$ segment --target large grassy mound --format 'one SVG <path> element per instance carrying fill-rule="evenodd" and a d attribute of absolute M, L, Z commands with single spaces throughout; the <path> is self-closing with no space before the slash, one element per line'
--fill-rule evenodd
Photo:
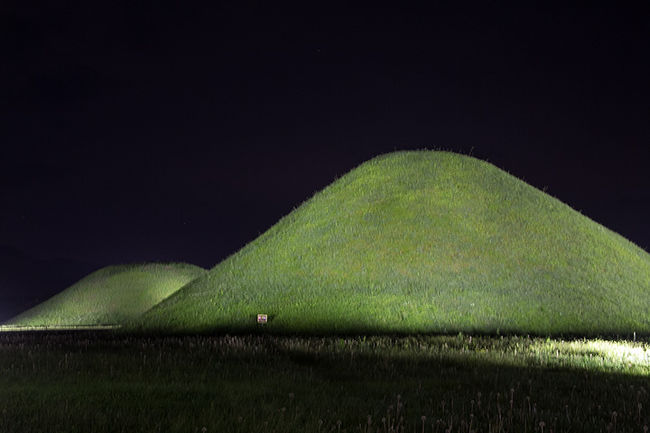
<path fill-rule="evenodd" d="M 110 266 L 94 272 L 60 293 L 9 321 L 8 325 L 35 326 L 85 325 L 119 324 L 137 317 L 192 280 L 205 273 L 204 269 L 188 264 L 152 264 Z"/>
<path fill-rule="evenodd" d="M 577 212 L 565 204 L 488 163 L 470 157 L 444 152 L 421 151 L 395 153 L 375 158 L 342 177 L 287 216 L 253 242 L 146 313 L 139 324 L 145 329 L 160 329 L 170 331 L 241 330 L 254 328 L 257 312 L 271 315 L 266 330 L 285 332 L 325 332 L 370 331 L 383 332 L 494 331 L 549 334 L 558 333 L 596 334 L 600 333 L 650 332 L 650 255 L 627 240 Z"/>

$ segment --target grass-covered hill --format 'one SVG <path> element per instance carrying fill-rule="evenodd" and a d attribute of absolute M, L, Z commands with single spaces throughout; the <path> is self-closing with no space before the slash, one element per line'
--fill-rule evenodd
<path fill-rule="evenodd" d="M 86 275 L 98 268 L 93 263 L 76 260 L 56 258 L 52 259 L 45 259 L 33 256 L 10 245 L 4 245 L 0 243 L 0 323 L 11 318 L 58 293 L 78 280 L 81 276 Z"/>
<path fill-rule="evenodd" d="M 650 332 L 650 255 L 627 240 L 570 208 L 565 204 L 488 163 L 466 156 L 445 152 L 421 151 L 388 154 L 368 161 L 324 189 L 247 246 L 146 313 L 138 324 L 143 328 L 172 331 L 241 330 L 256 328 L 255 314 L 269 313 L 268 331 L 291 332 L 337 332 L 372 331 L 381 332 L 494 331 L 547 334 L 576 332 L 580 334 Z"/>
<path fill-rule="evenodd" d="M 94 272 L 58 294 L 7 322 L 8 325 L 31 326 L 42 326 L 120 324 L 137 317 L 192 280 L 205 273 L 204 269 L 189 264 L 177 263 L 161 264 L 152 263 L 148 264 L 109 266 Z"/>

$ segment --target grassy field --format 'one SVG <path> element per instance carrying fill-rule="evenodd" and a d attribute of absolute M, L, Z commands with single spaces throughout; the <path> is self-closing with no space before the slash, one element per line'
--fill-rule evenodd
<path fill-rule="evenodd" d="M 650 254 L 553 198 L 483 161 L 444 152 L 400 152 L 371 160 L 330 185 L 248 245 L 209 271 L 183 264 L 119 266 L 99 270 L 58 295 L 9 322 L 15 332 L 0 332 L 0 432 L 329 432 L 390 433 L 409 432 L 648 432 L 650 393 Z M 38 327 L 122 324 L 120 329 L 51 332 Z M 258 312 L 270 315 L 266 326 L 255 323 Z M 42 330 L 38 332 L 16 332 L 16 325 Z"/>
<path fill-rule="evenodd" d="M 562 340 L 523 337 L 439 336 L 310 337 L 262 335 L 176 336 L 145 337 L 110 332 L 0 333 L 0 432 L 199 432 L 524 432 L 646 432 L 650 414 L 650 345 L 648 341 Z"/>
<path fill-rule="evenodd" d="M 14 326 L 43 327 L 119 324 L 125 321 L 134 319 L 187 283 L 206 271 L 193 265 L 177 263 L 161 264 L 151 263 L 147 264 L 110 266 L 92 273 L 67 289 L 33 308 L 8 321 L 6 325 Z"/>
<path fill-rule="evenodd" d="M 187 332 L 202 331 L 238 331 L 254 329 L 256 313 L 269 314 L 268 332 L 354 332 L 359 333 L 404 332 L 471 332 L 557 335 L 633 334 L 650 331 L 650 255 L 630 242 L 550 196 L 486 162 L 453 153 L 424 151 L 387 154 L 361 165 L 320 192 L 244 248 L 149 311 L 135 326 L 141 329 Z"/>

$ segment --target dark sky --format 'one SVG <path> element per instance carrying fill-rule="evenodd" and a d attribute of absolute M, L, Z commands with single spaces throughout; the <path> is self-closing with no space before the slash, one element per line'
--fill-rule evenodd
<path fill-rule="evenodd" d="M 486 2 L 457 8 L 430 5 L 427 9 L 313 7 L 279 10 L 273 1 L 249 8 L 225 6 L 198 9 L 183 2 L 169 8 L 156 2 L 50 2 L 49 6 L 11 0 L 0 5 L 0 244 L 6 257 L 0 269 L 19 281 L 20 268 L 6 263 L 77 263 L 80 272 L 110 264 L 157 260 L 187 261 L 209 268 L 250 241 L 306 199 L 360 163 L 381 153 L 399 149 L 443 149 L 469 153 L 487 160 L 551 194 L 648 250 L 650 246 L 650 59 L 650 14 L 648 10 L 607 7 L 500 9 Z M 42 282 L 28 287 L 0 288 L 15 298 L 28 299 Z M 39 291 L 41 296 L 64 288 L 52 285 Z"/>

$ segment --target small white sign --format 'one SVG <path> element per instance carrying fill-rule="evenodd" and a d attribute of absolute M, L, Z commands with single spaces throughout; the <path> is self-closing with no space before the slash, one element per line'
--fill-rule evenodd
<path fill-rule="evenodd" d="M 260 324 L 266 324 L 268 320 L 268 315 L 266 314 L 258 314 L 257 317 L 257 323 Z"/>

